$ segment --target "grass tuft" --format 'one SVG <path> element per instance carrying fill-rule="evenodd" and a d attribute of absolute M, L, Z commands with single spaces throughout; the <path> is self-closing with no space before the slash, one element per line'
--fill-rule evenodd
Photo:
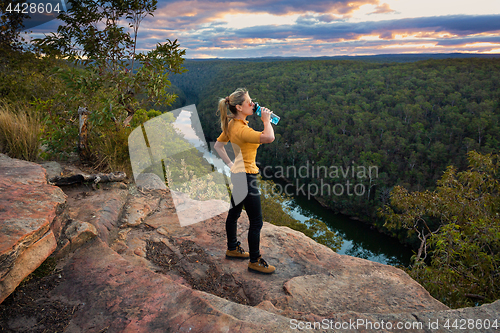
<path fill-rule="evenodd" d="M 40 142 L 43 125 L 42 127 L 40 116 L 34 113 L 29 106 L 19 104 L 15 105 L 10 105 L 3 101 L 0 101 L 0 152 L 4 153 L 11 157 L 31 161 L 36 161 L 39 155 L 40 149 Z"/>

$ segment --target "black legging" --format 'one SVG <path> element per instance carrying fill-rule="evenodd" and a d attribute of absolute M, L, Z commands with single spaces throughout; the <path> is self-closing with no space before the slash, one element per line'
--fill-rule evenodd
<path fill-rule="evenodd" d="M 260 232 L 263 224 L 262 217 L 262 212 L 260 198 L 260 193 L 257 184 L 257 174 L 247 174 L 246 175 L 248 193 L 243 200 L 235 205 L 232 195 L 231 200 L 232 204 L 227 217 L 226 222 L 227 244 L 229 250 L 235 250 L 237 245 L 237 221 L 240 216 L 243 206 L 244 206 L 249 219 L 250 225 L 248 233 L 248 239 L 250 258 L 250 262 L 257 262 L 260 255 L 259 247 L 260 245 Z M 244 183 L 233 181 L 233 194 L 235 190 L 245 190 L 240 188 L 236 188 L 236 186 L 245 186 Z M 232 173 L 231 178 L 233 179 L 234 175 Z"/>

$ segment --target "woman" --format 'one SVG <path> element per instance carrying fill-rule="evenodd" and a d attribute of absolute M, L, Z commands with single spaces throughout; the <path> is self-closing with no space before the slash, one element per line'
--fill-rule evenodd
<path fill-rule="evenodd" d="M 275 271 L 275 267 L 269 264 L 261 257 L 259 249 L 260 241 L 260 232 L 263 224 L 260 198 L 260 194 L 257 185 L 257 175 L 259 170 L 255 162 L 257 148 L 263 143 L 270 143 L 274 141 L 274 131 L 270 121 L 271 110 L 262 107 L 261 118 L 265 128 L 261 133 L 249 127 L 246 117 L 254 113 L 253 109 L 254 105 L 246 89 L 239 88 L 229 96 L 219 101 L 218 113 L 220 111 L 222 133 L 217 140 L 215 148 L 223 160 L 231 169 L 231 176 L 233 187 L 231 199 L 232 204 L 226 220 L 227 247 L 226 258 L 235 258 L 250 259 L 248 270 L 256 272 L 270 274 Z M 241 213 L 244 206 L 250 221 L 248 236 L 249 252 L 245 252 L 240 246 L 241 243 L 237 240 L 237 221 Z M 224 147 L 230 140 L 236 157 L 234 163 L 229 158 Z M 237 198 L 243 192 L 243 197 Z M 227 115 L 229 110 L 231 114 Z"/>

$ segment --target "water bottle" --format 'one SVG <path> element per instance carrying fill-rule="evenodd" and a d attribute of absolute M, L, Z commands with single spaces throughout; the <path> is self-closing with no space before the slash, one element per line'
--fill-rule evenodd
<path fill-rule="evenodd" d="M 253 112 L 257 114 L 257 116 L 261 116 L 261 107 L 256 101 L 254 104 Z M 280 119 L 281 118 L 273 113 L 272 112 L 270 121 L 275 125 L 277 125 Z"/>

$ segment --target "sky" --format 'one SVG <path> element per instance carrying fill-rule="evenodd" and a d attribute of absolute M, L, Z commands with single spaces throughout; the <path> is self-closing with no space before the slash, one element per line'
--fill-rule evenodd
<path fill-rule="evenodd" d="M 153 16 L 142 21 L 138 38 L 138 49 L 142 51 L 150 50 L 167 39 L 177 39 L 182 49 L 186 50 L 186 59 L 221 58 L 291 57 L 425 53 L 500 53 L 500 0 L 280 0 L 276 1 L 264 0 L 230 1 L 204 0 L 177 1 L 173 0 L 158 0 L 158 7 Z M 35 33 L 57 30 L 53 21 L 31 30 Z"/>

